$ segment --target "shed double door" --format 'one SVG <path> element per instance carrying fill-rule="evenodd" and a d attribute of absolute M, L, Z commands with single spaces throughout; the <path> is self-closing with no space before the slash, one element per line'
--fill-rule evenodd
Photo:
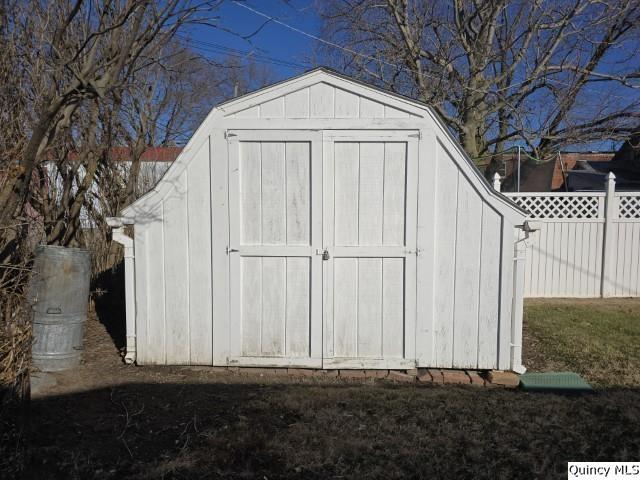
<path fill-rule="evenodd" d="M 291 366 L 321 368 L 408 368 L 415 365 L 417 148 L 417 136 L 414 132 L 328 131 L 292 131 L 263 130 L 229 132 L 229 181 L 230 349 L 229 364 L 249 366 Z"/>

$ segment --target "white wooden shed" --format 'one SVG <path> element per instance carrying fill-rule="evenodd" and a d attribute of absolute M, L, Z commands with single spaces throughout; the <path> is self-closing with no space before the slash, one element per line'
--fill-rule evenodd
<path fill-rule="evenodd" d="M 143 364 L 270 366 L 321 368 L 403 368 L 424 367 L 521 370 L 522 305 L 522 247 L 525 212 L 491 188 L 431 109 L 423 104 L 360 82 L 324 68 L 320 68 L 221 104 L 208 115 L 156 188 L 122 211 L 122 216 L 111 220 L 114 227 L 133 223 L 133 242 L 118 227 L 114 237 L 126 246 L 128 360 Z"/>

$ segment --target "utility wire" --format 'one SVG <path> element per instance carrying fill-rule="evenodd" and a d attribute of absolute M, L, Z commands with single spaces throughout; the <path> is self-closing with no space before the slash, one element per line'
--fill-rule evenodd
<path fill-rule="evenodd" d="M 253 13 L 297 33 L 332 47 L 369 60 L 381 63 L 399 70 L 403 70 L 441 82 L 442 78 L 412 69 L 404 65 L 400 65 L 378 58 L 374 56 L 362 53 L 352 49 L 327 40 L 288 24 L 277 18 L 264 13 L 236 0 L 233 0 L 233 3 L 252 12 Z M 460 84 L 461 88 L 469 91 L 486 95 L 491 93 L 496 94 L 503 91 L 512 89 L 529 81 L 529 79 L 524 80 L 499 89 L 491 90 L 479 90 Z M 548 77 L 543 80 L 571 87 L 570 83 L 565 82 Z M 613 94 L 607 94 L 627 101 L 624 97 Z M 593 90 L 593 88 L 585 85 L 583 88 Z"/>
<path fill-rule="evenodd" d="M 195 39 L 179 34 L 177 36 L 183 39 L 194 48 L 206 52 L 228 55 L 237 58 L 252 58 L 261 63 L 265 63 L 297 69 L 307 70 L 308 66 L 282 59 L 261 54 L 251 50 L 242 50 L 211 42 Z"/>
<path fill-rule="evenodd" d="M 399 70 L 405 70 L 423 77 L 441 81 L 442 78 L 409 68 L 403 65 L 399 65 L 367 54 L 362 53 L 352 49 L 324 39 L 315 35 L 309 33 L 286 23 L 274 17 L 268 15 L 236 0 L 233 0 L 233 3 L 250 11 L 255 14 L 271 21 L 297 33 L 327 45 L 347 52 L 353 55 L 373 61 L 381 63 Z M 473 92 L 485 95 L 496 92 L 475 89 L 462 85 L 462 88 Z"/>

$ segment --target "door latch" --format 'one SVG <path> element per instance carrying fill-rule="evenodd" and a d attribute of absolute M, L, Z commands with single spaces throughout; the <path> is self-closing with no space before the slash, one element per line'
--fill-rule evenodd
<path fill-rule="evenodd" d="M 325 261 L 330 259 L 330 255 L 327 249 L 325 249 L 322 251 L 319 250 L 321 249 L 316 249 L 316 255 L 322 255 L 322 260 Z"/>

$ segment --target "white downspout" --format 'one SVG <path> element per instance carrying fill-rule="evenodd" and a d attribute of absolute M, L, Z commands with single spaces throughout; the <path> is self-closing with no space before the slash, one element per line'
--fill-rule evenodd
<path fill-rule="evenodd" d="M 136 317 L 135 302 L 135 266 L 134 243 L 132 238 L 125 234 L 124 230 L 124 226 L 134 224 L 129 219 L 118 217 L 108 217 L 107 224 L 113 228 L 112 235 L 112 240 L 124 246 L 125 278 L 125 293 L 126 315 L 126 345 L 125 364 L 133 364 L 136 360 L 136 330 L 135 321 Z"/>
<path fill-rule="evenodd" d="M 528 234 L 526 232 L 526 237 L 518 240 L 515 245 L 514 252 L 514 273 L 513 296 L 512 310 L 510 366 L 512 371 L 519 374 L 525 373 L 526 369 L 522 364 L 523 308 L 524 273 L 526 254 L 526 238 Z"/>
<path fill-rule="evenodd" d="M 526 372 L 526 368 L 522 364 L 523 311 L 524 279 L 526 253 L 529 242 L 529 238 L 532 233 L 540 229 L 540 227 L 537 223 L 525 221 L 523 225 L 516 226 L 524 232 L 524 237 L 517 240 L 514 247 L 514 266 L 513 289 L 512 317 L 511 330 L 511 349 L 510 362 L 511 370 L 518 374 L 522 374 Z"/>

